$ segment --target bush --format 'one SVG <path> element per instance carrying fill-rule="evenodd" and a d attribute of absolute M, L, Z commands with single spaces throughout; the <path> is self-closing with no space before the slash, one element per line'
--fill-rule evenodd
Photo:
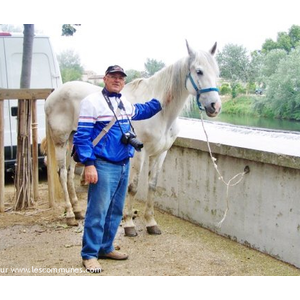
<path fill-rule="evenodd" d="M 231 94 L 232 90 L 229 84 L 227 83 L 223 83 L 220 89 L 220 94 L 223 95 L 227 95 Z"/>
<path fill-rule="evenodd" d="M 222 112 L 228 114 L 247 115 L 255 115 L 255 113 L 252 109 L 252 104 L 253 102 L 251 97 L 241 96 L 238 97 L 234 99 L 230 100 L 229 100 L 222 104 Z"/>

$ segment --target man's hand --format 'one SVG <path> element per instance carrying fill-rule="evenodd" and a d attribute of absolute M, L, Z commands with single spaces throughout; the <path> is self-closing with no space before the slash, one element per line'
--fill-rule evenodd
<path fill-rule="evenodd" d="M 93 184 L 97 183 L 98 179 L 98 174 L 94 165 L 89 165 L 91 166 L 86 166 L 85 169 L 85 182 L 88 183 L 93 183 Z"/>

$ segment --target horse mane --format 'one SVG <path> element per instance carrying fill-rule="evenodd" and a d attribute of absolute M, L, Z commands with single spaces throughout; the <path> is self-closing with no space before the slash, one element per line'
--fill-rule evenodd
<path fill-rule="evenodd" d="M 189 110 L 191 106 L 191 102 L 193 101 L 193 97 L 189 97 L 188 101 L 183 102 L 182 100 L 188 98 L 188 92 L 185 86 L 186 77 L 189 71 L 190 65 L 195 59 L 201 61 L 201 64 L 213 66 L 215 73 L 218 74 L 219 72 L 218 66 L 213 55 L 211 53 L 204 51 L 190 53 L 192 55 L 182 58 L 173 64 L 166 67 L 157 72 L 149 78 L 142 78 L 136 79 L 126 85 L 132 95 L 137 95 L 139 101 L 143 98 L 148 98 L 152 97 L 160 100 L 163 106 L 165 106 L 175 101 L 179 106 L 176 105 L 177 108 L 184 107 Z"/>
<path fill-rule="evenodd" d="M 169 103 L 175 99 L 182 99 L 183 94 L 187 93 L 187 90 L 182 88 L 184 86 L 183 81 L 184 83 L 188 70 L 188 58 L 184 58 L 164 68 L 157 72 L 149 78 L 139 78 L 127 84 L 127 88 L 129 88 L 133 94 L 139 89 L 139 93 L 143 95 L 147 95 L 159 99 L 164 106 Z"/>

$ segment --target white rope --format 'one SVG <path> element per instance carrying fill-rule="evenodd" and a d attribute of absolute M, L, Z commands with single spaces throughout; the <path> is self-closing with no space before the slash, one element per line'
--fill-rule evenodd
<path fill-rule="evenodd" d="M 245 174 L 246 174 L 250 171 L 247 169 L 245 169 L 244 172 L 238 173 L 227 182 L 225 181 L 218 168 L 216 161 L 217 159 L 213 157 L 209 142 L 208 135 L 204 126 L 202 111 L 200 111 L 200 115 L 203 129 L 206 137 L 206 140 L 210 156 L 213 163 L 214 167 L 217 172 L 219 176 L 219 178 L 218 179 L 222 181 L 226 186 L 226 210 L 225 210 L 223 218 L 221 220 L 216 226 L 220 228 L 226 217 L 229 210 L 229 187 L 233 187 L 241 182 Z M 236 179 L 236 178 L 240 177 L 236 182 L 232 183 L 232 181 Z"/>

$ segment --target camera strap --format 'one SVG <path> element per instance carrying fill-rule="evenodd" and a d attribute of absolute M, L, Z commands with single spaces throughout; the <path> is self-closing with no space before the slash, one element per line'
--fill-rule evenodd
<path fill-rule="evenodd" d="M 109 130 L 114 124 L 117 120 L 119 114 L 120 116 L 120 110 L 119 105 L 116 110 L 116 111 L 113 110 L 112 105 L 108 97 L 102 92 L 103 95 L 109 106 L 112 110 L 114 114 L 114 116 L 111 120 L 108 125 L 104 127 L 97 137 L 92 142 L 94 146 L 97 145 L 102 138 Z"/>
<path fill-rule="evenodd" d="M 102 89 L 102 93 L 109 107 L 113 113 L 114 114 L 114 118 L 117 122 L 122 133 L 124 134 L 124 133 L 120 124 L 118 120 L 117 116 L 115 112 L 112 104 L 108 96 L 103 91 L 103 90 Z M 131 122 L 130 119 L 127 114 L 123 103 L 121 99 L 120 98 L 120 102 L 118 104 L 116 112 L 119 112 L 120 114 L 120 109 L 124 110 L 126 116 L 129 122 L 131 129 L 135 132 Z"/>

